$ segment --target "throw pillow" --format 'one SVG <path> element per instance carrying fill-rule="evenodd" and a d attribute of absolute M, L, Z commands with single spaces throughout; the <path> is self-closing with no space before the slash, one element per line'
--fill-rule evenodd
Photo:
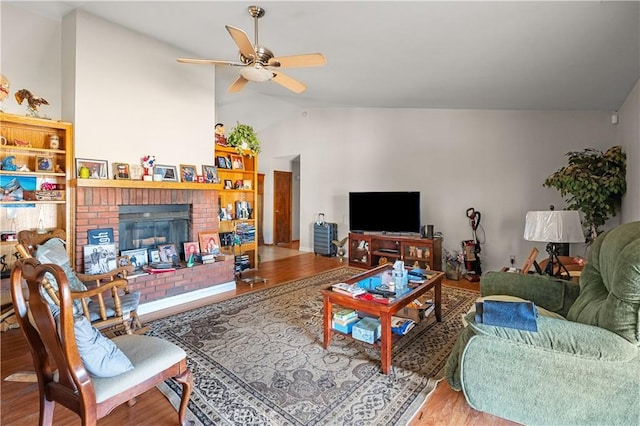
<path fill-rule="evenodd" d="M 116 346 L 114 342 L 103 335 L 95 328 L 91 324 L 84 316 L 74 316 L 74 329 L 76 341 L 79 353 L 85 367 L 90 375 L 97 377 L 112 377 L 126 372 L 134 368 L 131 362 L 123 352 Z"/>
<path fill-rule="evenodd" d="M 41 263 L 50 263 L 58 265 L 62 268 L 69 283 L 69 286 L 72 291 L 86 291 L 87 287 L 78 278 L 71 267 L 64 241 L 58 238 L 52 238 L 37 247 L 34 257 Z M 48 273 L 45 276 L 56 291 L 59 289 L 56 279 L 52 274 Z M 83 314 L 81 301 L 77 299 L 73 301 L 74 307 L 74 313 L 79 314 Z M 42 294 L 50 304 L 55 303 L 43 289 Z M 84 298 L 90 304 L 90 298 Z"/>

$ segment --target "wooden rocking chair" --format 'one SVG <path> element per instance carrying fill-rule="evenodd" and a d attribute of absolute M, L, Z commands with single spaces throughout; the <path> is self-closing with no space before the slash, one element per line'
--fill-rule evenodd
<path fill-rule="evenodd" d="M 77 310 L 82 312 L 92 325 L 102 331 L 122 326 L 126 333 L 141 332 L 142 326 L 137 314 L 140 297 L 140 292 L 130 292 L 128 287 L 127 274 L 132 271 L 132 266 L 124 266 L 103 274 L 89 275 L 77 273 L 71 269 L 67 253 L 63 250 L 60 242 L 57 246 L 53 245 L 53 249 L 57 251 L 56 261 L 50 261 L 61 266 L 71 284 L 72 291 L 71 295 Z M 39 235 L 36 231 L 20 231 L 17 236 L 18 240 L 17 249 L 23 258 L 37 257 L 38 248 L 46 244 L 52 244 L 54 239 L 62 242 L 67 240 L 65 230 L 55 229 Z M 60 301 L 57 287 L 55 282 L 45 279 L 43 285 L 52 302 L 59 305 Z M 44 262 L 48 260 L 39 259 Z"/>

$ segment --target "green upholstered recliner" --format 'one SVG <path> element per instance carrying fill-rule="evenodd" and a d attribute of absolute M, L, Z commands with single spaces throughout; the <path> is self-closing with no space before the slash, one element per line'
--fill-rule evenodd
<path fill-rule="evenodd" d="M 550 278 L 546 276 L 491 272 L 482 277 L 481 296 L 509 295 L 532 301 L 538 306 L 552 312 L 547 316 L 540 315 L 537 319 L 538 332 L 531 332 L 476 323 L 472 313 L 464 317 L 469 324 L 460 334 L 446 366 L 446 379 L 453 389 L 462 390 L 468 403 L 475 409 L 524 424 L 556 424 L 639 425 L 640 418 L 640 222 L 632 222 L 618 226 L 600 235 L 591 245 L 586 265 L 581 275 L 579 284 Z"/>

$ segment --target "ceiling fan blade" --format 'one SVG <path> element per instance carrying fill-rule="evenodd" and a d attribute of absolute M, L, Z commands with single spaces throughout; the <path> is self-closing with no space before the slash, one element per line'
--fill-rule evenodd
<path fill-rule="evenodd" d="M 254 47 L 246 33 L 243 30 L 227 25 L 225 27 L 230 34 L 234 41 L 238 47 L 241 54 L 247 58 L 251 58 L 255 60 L 256 56 L 255 52 Z"/>
<path fill-rule="evenodd" d="M 306 86 L 301 82 L 278 71 L 274 71 L 272 81 L 273 81 L 296 93 L 301 93 L 306 90 Z"/>
<path fill-rule="evenodd" d="M 243 76 L 239 76 L 232 84 L 228 89 L 228 92 L 233 93 L 238 92 L 247 84 L 249 80 L 245 79 Z"/>
<path fill-rule="evenodd" d="M 238 66 L 245 66 L 245 64 L 240 62 L 225 61 L 219 60 L 198 59 L 182 58 L 178 58 L 177 61 L 182 63 L 205 64 L 219 65 Z"/>
<path fill-rule="evenodd" d="M 322 66 L 326 64 L 326 58 L 320 53 L 314 53 L 310 54 L 304 54 L 271 58 L 268 63 L 269 66 L 284 68 L 287 67 L 309 67 Z"/>

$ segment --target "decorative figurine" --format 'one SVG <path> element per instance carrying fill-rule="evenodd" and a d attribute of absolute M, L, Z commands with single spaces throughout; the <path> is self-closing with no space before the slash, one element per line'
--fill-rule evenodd
<path fill-rule="evenodd" d="M 4 75 L 0 74 L 0 111 L 3 111 L 2 107 L 2 103 L 8 96 L 10 92 L 10 83 L 9 81 Z"/>
<path fill-rule="evenodd" d="M 223 123 L 217 123 L 215 126 L 215 142 L 217 145 L 224 146 L 228 146 L 225 134 L 225 130 L 224 125 Z"/>
<path fill-rule="evenodd" d="M 344 246 L 346 242 L 348 239 L 348 237 L 346 237 L 340 240 L 332 240 L 332 244 L 336 245 L 337 250 L 337 254 L 339 258 L 339 261 L 342 262 L 344 257 L 346 253 Z"/>
<path fill-rule="evenodd" d="M 25 89 L 21 89 L 16 92 L 14 96 L 18 104 L 22 105 L 22 103 L 26 98 L 28 105 L 28 116 L 39 118 L 44 118 L 39 115 L 37 110 L 39 106 L 44 105 L 49 105 L 48 101 L 41 97 L 34 96 L 29 90 Z"/>
<path fill-rule="evenodd" d="M 9 171 L 16 171 L 17 167 L 14 162 L 16 158 L 15 156 L 6 156 L 2 161 L 2 170 Z"/>

